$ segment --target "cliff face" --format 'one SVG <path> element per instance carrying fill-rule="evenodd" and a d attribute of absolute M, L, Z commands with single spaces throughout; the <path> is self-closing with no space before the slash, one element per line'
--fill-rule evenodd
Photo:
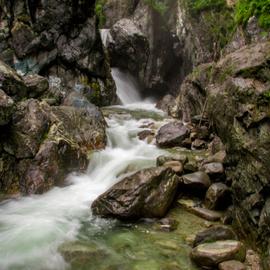
<path fill-rule="evenodd" d="M 23 75 L 35 73 L 49 77 L 56 77 L 60 79 L 62 85 L 65 89 L 60 102 L 65 98 L 68 92 L 72 92 L 77 87 L 85 87 L 89 88 L 90 96 L 91 101 L 99 105 L 104 105 L 109 104 L 115 100 L 115 87 L 110 75 L 109 67 L 105 56 L 97 27 L 97 23 L 94 8 L 96 3 L 89 1 L 66 0 L 64 1 L 32 1 L 17 0 L 13 1 L 1 1 L 1 8 L 0 13 L 1 19 L 0 58 Z"/>
<path fill-rule="evenodd" d="M 83 171 L 88 165 L 87 157 L 90 150 L 103 148 L 106 144 L 105 122 L 101 112 L 94 104 L 101 106 L 114 103 L 116 99 L 115 86 L 111 76 L 107 57 L 104 51 L 97 26 L 98 22 L 95 13 L 95 2 L 71 0 L 57 1 L 20 0 L 8 1 L 2 0 L 0 4 L 0 144 L 0 201 L 2 194 L 7 195 L 22 194 L 43 193 L 55 185 L 62 185 L 65 178 L 70 171 Z"/>

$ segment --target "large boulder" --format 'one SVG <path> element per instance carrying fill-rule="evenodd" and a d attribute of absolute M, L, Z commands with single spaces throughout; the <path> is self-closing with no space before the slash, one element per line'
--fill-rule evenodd
<path fill-rule="evenodd" d="M 145 217 L 148 218 L 160 218 L 165 215 L 174 199 L 177 190 L 178 182 L 177 176 L 173 173 L 171 169 L 163 167 L 153 168 L 145 169 L 125 178 L 111 188 L 106 192 L 97 198 L 93 203 L 91 207 L 94 215 L 105 217 L 115 217 L 121 219 L 136 219 Z"/>
<path fill-rule="evenodd" d="M 104 148 L 106 144 L 105 121 L 100 111 L 97 107 L 91 111 L 87 109 L 80 109 L 72 107 L 59 106 L 51 108 L 50 117 L 51 125 L 46 135 L 46 139 L 41 144 L 38 151 L 30 165 L 27 169 L 24 175 L 23 182 L 24 192 L 28 194 L 38 193 L 42 193 L 57 185 L 62 185 L 68 173 L 75 171 L 79 172 L 83 171 L 87 168 L 88 162 L 87 156 L 90 151 Z"/>
<path fill-rule="evenodd" d="M 108 48 L 111 60 L 111 65 L 117 67 L 127 70 L 142 79 L 144 78 L 145 71 L 147 62 L 149 55 L 149 45 L 148 41 L 146 37 L 134 23 L 132 20 L 126 19 L 122 19 L 113 25 L 110 31 L 113 41 L 109 42 Z"/>
<path fill-rule="evenodd" d="M 198 171 L 194 173 L 183 175 L 180 182 L 182 187 L 186 190 L 193 193 L 198 194 L 204 194 L 211 184 L 210 178 L 209 177 L 206 173 Z"/>
<path fill-rule="evenodd" d="M 181 146 L 182 142 L 189 136 L 190 132 L 190 130 L 181 122 L 180 122 L 174 121 L 176 122 L 172 122 L 165 125 L 160 128 L 156 137 L 156 141 L 158 146 L 162 147 L 166 147 Z"/>

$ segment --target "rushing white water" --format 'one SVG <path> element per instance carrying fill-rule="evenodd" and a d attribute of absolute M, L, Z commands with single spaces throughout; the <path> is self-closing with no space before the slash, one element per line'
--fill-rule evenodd
<path fill-rule="evenodd" d="M 142 99 L 139 93 L 140 93 L 140 88 L 135 78 L 128 73 L 124 72 L 117 68 L 112 68 L 112 75 L 114 80 L 116 84 L 117 91 L 117 95 L 119 98 L 122 104 L 125 105 L 141 102 L 143 100 Z"/>
<path fill-rule="evenodd" d="M 124 118 L 116 114 L 107 119 L 109 127 L 107 130 L 109 144 L 105 150 L 95 153 L 91 160 L 87 173 L 82 175 L 71 175 L 68 180 L 70 184 L 62 188 L 57 187 L 43 195 L 37 195 L 3 203 L 0 206 L 0 270 L 10 270 L 19 269 L 21 270 L 66 269 L 67 265 L 57 250 L 60 244 L 68 240 L 76 240 L 82 223 L 86 221 L 90 223 L 94 223 L 98 226 L 99 222 L 104 222 L 106 221 L 93 219 L 91 215 L 90 206 L 94 199 L 119 180 L 118 176 L 127 171 L 127 167 L 131 170 L 152 166 L 155 162 L 155 158 L 162 153 L 154 145 L 150 145 L 137 139 L 137 134 L 141 129 L 142 122 L 136 120 L 131 117 Z"/>

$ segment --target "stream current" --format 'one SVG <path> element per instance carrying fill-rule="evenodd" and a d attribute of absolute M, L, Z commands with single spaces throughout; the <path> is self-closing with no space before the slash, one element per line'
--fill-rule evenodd
<path fill-rule="evenodd" d="M 92 154 L 88 169 L 85 174 L 72 174 L 67 178 L 65 187 L 56 187 L 45 194 L 21 198 L 0 203 L 0 270 L 37 270 L 92 269 L 101 270 L 124 269 L 145 270 L 196 269 L 189 260 L 188 254 L 190 249 L 185 242 L 186 237 L 202 227 L 202 220 L 180 209 L 175 209 L 169 214 L 181 223 L 175 232 L 162 232 L 155 229 L 152 221 L 145 221 L 134 224 L 122 223 L 115 220 L 104 220 L 92 216 L 90 207 L 92 202 L 101 194 L 107 190 L 126 174 L 144 168 L 154 166 L 157 157 L 166 152 L 152 145 L 138 139 L 137 134 L 146 128 L 140 128 L 150 123 L 158 127 L 164 123 L 164 115 L 154 107 L 152 103 L 141 101 L 136 82 L 128 75 L 114 68 L 112 73 L 116 82 L 118 97 L 124 105 L 104 108 L 104 112 L 108 126 L 107 130 L 108 144 L 104 150 Z"/>

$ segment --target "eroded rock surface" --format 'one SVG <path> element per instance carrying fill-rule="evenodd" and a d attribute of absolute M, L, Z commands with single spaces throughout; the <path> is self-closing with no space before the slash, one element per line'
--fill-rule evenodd
<path fill-rule="evenodd" d="M 178 183 L 178 179 L 171 169 L 163 167 L 156 167 L 158 168 L 153 168 L 142 170 L 130 176 L 125 178 L 111 188 L 106 192 L 100 196 L 93 202 L 92 207 L 93 214 L 104 217 L 115 217 L 121 219 L 136 219 L 144 217 L 151 218 L 156 217 L 160 218 L 165 215 L 174 199 L 177 189 Z"/>

